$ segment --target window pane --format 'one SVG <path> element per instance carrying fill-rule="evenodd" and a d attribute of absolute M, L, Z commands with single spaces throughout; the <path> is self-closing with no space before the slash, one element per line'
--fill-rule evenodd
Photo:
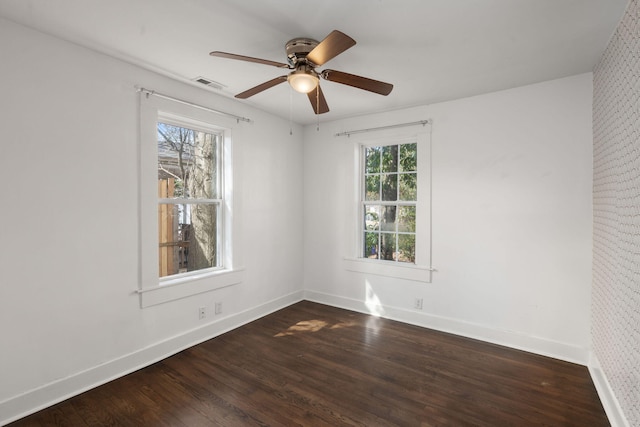
<path fill-rule="evenodd" d="M 182 256 L 183 252 L 180 226 L 178 220 L 179 214 L 177 205 L 169 204 L 160 204 L 158 208 L 159 228 L 159 273 L 160 277 L 178 273 L 182 270 Z"/>
<path fill-rule="evenodd" d="M 404 172 L 413 171 L 417 171 L 417 143 L 413 143 L 411 144 L 402 144 L 400 147 L 400 161 L 399 159 L 400 167 L 400 171 Z"/>
<path fill-rule="evenodd" d="M 220 197 L 218 191 L 216 166 L 217 162 L 217 136 L 202 132 L 195 132 L 195 137 L 194 158 L 192 167 L 188 174 L 188 194 L 190 198 L 209 199 L 215 199 Z"/>
<path fill-rule="evenodd" d="M 370 175 L 366 177 L 365 200 L 369 201 L 370 199 L 375 201 L 380 200 L 380 175 Z"/>
<path fill-rule="evenodd" d="M 396 145 L 382 147 L 382 160 L 381 165 L 382 169 L 381 172 L 397 172 L 398 168 L 398 146 Z"/>
<path fill-rule="evenodd" d="M 387 231 L 396 232 L 396 216 L 397 206 L 383 206 L 383 213 L 380 226 L 382 231 Z"/>
<path fill-rule="evenodd" d="M 389 174 L 385 175 L 382 175 L 382 201 L 393 201 L 397 200 L 398 194 L 398 174 Z"/>
<path fill-rule="evenodd" d="M 164 195 L 158 194 L 162 198 L 205 198 L 212 199 L 219 198 L 219 183 L 217 167 L 218 146 L 218 139 L 217 135 L 162 123 L 158 123 L 157 129 L 158 137 L 158 180 L 173 180 L 173 187 Z"/>
<path fill-rule="evenodd" d="M 368 147 L 365 152 L 366 162 L 365 173 L 369 174 L 370 173 L 380 173 L 380 157 L 381 147 Z"/>
<path fill-rule="evenodd" d="M 378 240 L 379 236 L 379 233 L 371 232 L 365 232 L 364 235 L 364 246 L 363 244 L 364 249 L 363 258 L 378 259 L 378 248 L 379 244 Z"/>
<path fill-rule="evenodd" d="M 379 230 L 380 222 L 381 206 L 375 205 L 366 205 L 364 210 L 365 214 L 365 223 L 364 221 L 365 230 Z"/>
<path fill-rule="evenodd" d="M 396 233 L 380 233 L 380 250 L 379 259 L 388 260 L 394 260 L 396 253 Z"/>
<path fill-rule="evenodd" d="M 158 187 L 158 198 L 173 198 L 176 191 L 176 179 L 172 177 L 168 177 L 164 179 L 161 178 L 159 172 Z"/>
<path fill-rule="evenodd" d="M 217 266 L 217 214 L 218 204 L 165 204 L 161 203 L 158 207 L 159 227 L 159 273 L 160 277 L 191 271 L 200 270 Z"/>
<path fill-rule="evenodd" d="M 406 262 L 415 263 L 415 234 L 399 234 L 398 237 L 398 262 Z"/>
<path fill-rule="evenodd" d="M 413 201 L 417 200 L 417 181 L 415 173 L 403 173 L 399 175 L 399 200 Z"/>
<path fill-rule="evenodd" d="M 415 232 L 416 210 L 416 206 L 400 206 L 398 209 L 398 232 Z"/>

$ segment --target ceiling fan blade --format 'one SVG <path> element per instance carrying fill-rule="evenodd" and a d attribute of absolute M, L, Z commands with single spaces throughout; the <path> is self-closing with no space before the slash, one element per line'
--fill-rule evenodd
<path fill-rule="evenodd" d="M 325 114 L 323 113 L 329 112 L 329 108 L 319 84 L 314 91 L 313 90 L 307 94 L 310 101 L 313 109 L 316 115 L 321 114 Z"/>
<path fill-rule="evenodd" d="M 391 84 L 371 79 L 364 77 L 338 71 L 332 70 L 325 70 L 320 74 L 326 80 L 343 84 L 387 96 L 393 90 L 393 85 Z"/>
<path fill-rule="evenodd" d="M 289 64 L 273 61 L 257 58 L 234 54 L 230 53 L 217 51 L 214 51 L 209 53 L 211 56 L 224 58 L 244 61 L 251 62 L 283 68 L 289 68 Z"/>
<path fill-rule="evenodd" d="M 263 91 L 279 84 L 287 81 L 287 75 L 284 76 L 280 76 L 268 81 L 254 87 L 236 95 L 235 94 L 235 98 L 244 99 L 248 98 L 259 93 Z"/>
<path fill-rule="evenodd" d="M 307 59 L 317 66 L 321 66 L 328 61 L 356 44 L 355 40 L 343 33 L 337 30 L 334 30 L 324 39 L 307 55 Z"/>

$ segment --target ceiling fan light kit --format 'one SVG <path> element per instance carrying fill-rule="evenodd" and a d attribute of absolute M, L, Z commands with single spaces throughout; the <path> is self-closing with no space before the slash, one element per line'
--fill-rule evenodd
<path fill-rule="evenodd" d="M 318 86 L 319 82 L 318 76 L 312 68 L 306 65 L 302 65 L 288 75 L 287 79 L 291 87 L 296 91 L 300 93 L 308 93 L 314 90 Z"/>
<path fill-rule="evenodd" d="M 334 30 L 324 39 L 320 42 L 309 38 L 296 38 L 289 41 L 284 45 L 287 56 L 287 63 L 283 63 L 224 52 L 216 51 L 210 52 L 211 56 L 263 64 L 293 70 L 287 75 L 277 77 L 236 95 L 236 98 L 245 99 L 288 80 L 291 87 L 298 92 L 307 94 L 315 114 L 327 113 L 329 109 L 319 84 L 320 76 L 325 80 L 350 86 L 386 96 L 393 90 L 392 84 L 334 70 L 315 71 L 320 66 L 356 44 L 355 40 L 338 30 Z"/>

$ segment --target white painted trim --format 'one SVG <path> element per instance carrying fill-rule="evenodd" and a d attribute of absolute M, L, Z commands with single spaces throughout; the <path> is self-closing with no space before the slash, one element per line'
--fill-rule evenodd
<path fill-rule="evenodd" d="M 401 263 L 390 261 L 371 260 L 363 258 L 343 258 L 344 266 L 346 270 L 360 273 L 378 275 L 396 278 L 426 283 L 431 283 L 431 278 L 432 268 L 428 266 L 423 266 L 407 263 Z"/>
<path fill-rule="evenodd" d="M 304 291 L 297 291 L 238 313 L 227 316 L 216 321 L 194 329 L 113 360 L 29 391 L 4 401 L 0 402 L 0 425 L 4 425 L 86 391 L 164 359 L 179 352 L 279 310 L 302 300 Z"/>
<path fill-rule="evenodd" d="M 594 353 L 590 351 L 588 367 L 591 377 L 601 401 L 610 423 L 612 427 L 630 427 L 630 423 L 628 422 L 620 405 L 601 366 L 599 361 Z"/>
<path fill-rule="evenodd" d="M 243 268 L 236 270 L 222 270 L 197 274 L 175 278 L 159 286 L 142 289 L 137 291 L 140 295 L 140 301 L 141 309 L 194 295 L 238 284 L 242 282 L 244 274 Z"/>
<path fill-rule="evenodd" d="M 305 290 L 303 299 L 368 314 L 373 314 L 385 318 L 444 332 L 479 340 L 533 353 L 583 365 L 587 364 L 589 350 L 567 344 L 514 332 L 494 329 L 483 325 L 430 314 L 419 311 L 406 310 L 402 308 L 380 305 L 373 307 L 368 307 L 366 302 L 354 299 L 307 290 Z"/>

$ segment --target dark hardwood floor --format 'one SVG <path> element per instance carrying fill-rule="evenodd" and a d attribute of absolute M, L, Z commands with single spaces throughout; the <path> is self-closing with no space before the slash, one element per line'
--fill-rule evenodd
<path fill-rule="evenodd" d="M 189 349 L 146 368 L 70 399 L 18 421 L 10 426 L 348 426 L 569 426 L 592 427 L 609 425 L 586 367 L 499 346 L 314 303 L 304 301 Z"/>

